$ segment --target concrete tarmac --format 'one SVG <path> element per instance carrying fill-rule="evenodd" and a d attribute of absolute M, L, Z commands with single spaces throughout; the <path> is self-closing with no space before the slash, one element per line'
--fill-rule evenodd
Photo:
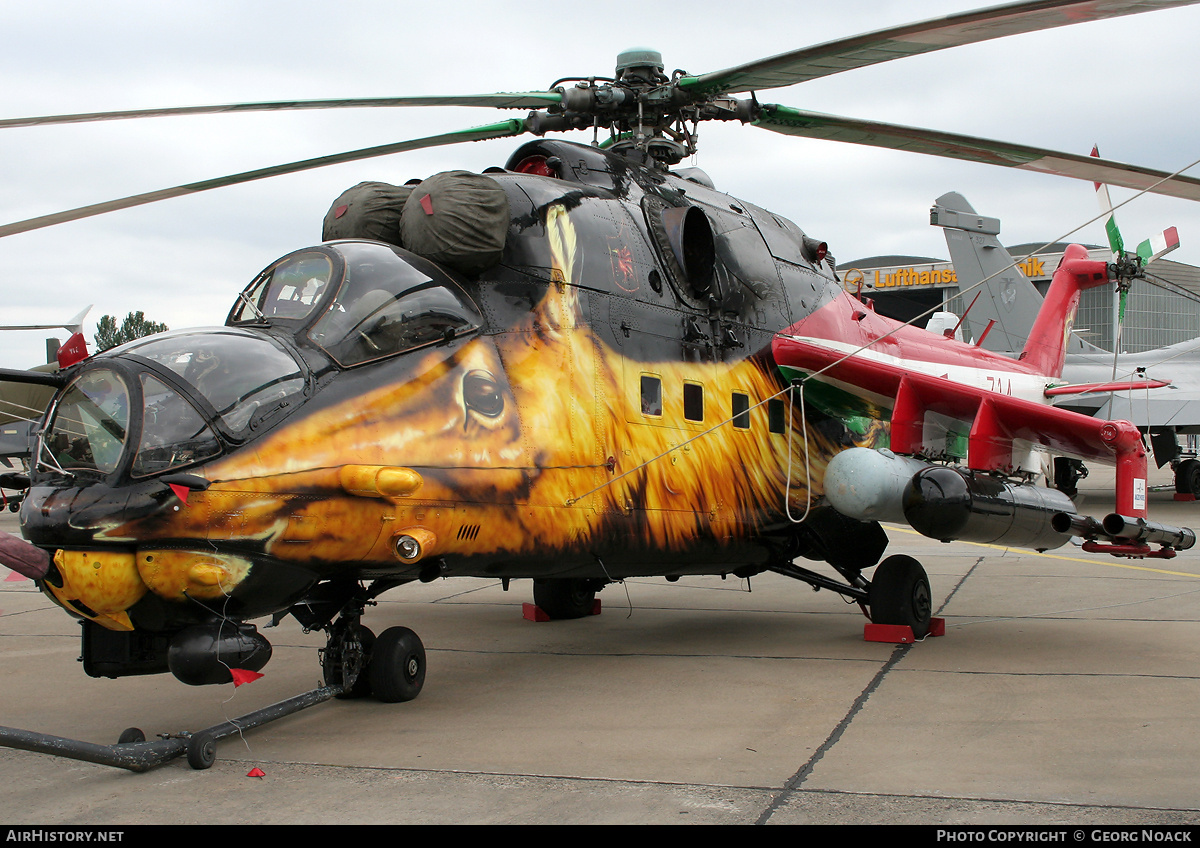
<path fill-rule="evenodd" d="M 388 591 L 363 619 L 376 633 L 400 623 L 418 632 L 428 651 L 428 677 L 420 698 L 405 704 L 334 700 L 218 743 L 216 765 L 197 772 L 182 757 L 144 774 L 0 747 L 0 823 L 19 824 L 687 824 L 1195 824 L 1200 821 L 1200 717 L 1200 551 L 1188 551 L 1171 560 L 1127 560 L 1086 553 L 1071 545 L 1043 554 L 964 543 L 942 544 L 891 526 L 889 553 L 910 553 L 925 564 L 947 635 L 909 646 L 866 642 L 859 607 L 781 576 L 629 581 L 602 591 L 603 614 L 578 621 L 533 623 L 521 616 L 531 585 L 459 578 Z M 166 675 L 108 680 L 87 678 L 79 662 L 79 626 L 25 580 L 0 568 L 0 724 L 107 745 L 132 725 L 148 735 L 204 729 L 320 685 L 319 634 L 306 634 L 291 620 L 266 631 L 275 651 L 262 679 L 242 686 L 189 687 Z M 1200 504 L 1174 502 L 1171 492 L 1153 492 L 1150 517 L 1164 523 L 1200 527 Z M 1085 482 L 1083 510 L 1103 518 L 1112 478 L 1100 472 Z M 17 533 L 15 517 L 5 512 L 0 528 Z"/>

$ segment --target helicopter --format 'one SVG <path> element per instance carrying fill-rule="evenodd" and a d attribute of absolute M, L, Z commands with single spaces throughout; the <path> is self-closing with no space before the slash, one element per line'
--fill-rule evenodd
<path fill-rule="evenodd" d="M 1089 179 L 1200 201 L 1200 181 L 1122 163 L 759 103 L 758 92 L 900 57 L 1077 22 L 1186 4 L 1036 0 L 884 30 L 704 74 L 667 74 L 660 53 L 638 48 L 619 55 L 614 77 L 570 78 L 545 91 L 458 96 L 240 104 L 0 120 L 0 128 L 191 113 L 377 106 L 460 106 L 530 110 L 527 117 L 193 183 L 0 226 L 0 237 L 202 191 L 326 165 L 469 141 L 534 135 L 495 170 L 442 172 L 408 187 L 362 182 L 332 203 L 323 240 L 275 260 L 234 297 L 224 326 L 169 332 L 129 342 L 51 375 L 4 371 L 0 377 L 52 387 L 56 392 L 37 428 L 17 537 L 0 537 L 0 557 L 81 623 L 84 672 L 104 678 L 169 672 L 188 685 L 224 684 L 265 667 L 272 648 L 253 621 L 290 617 L 328 637 L 320 656 L 325 680 L 342 694 L 402 703 L 419 695 L 426 676 L 425 646 L 411 629 L 396 626 L 376 636 L 361 620 L 376 597 L 403 584 L 460 576 L 533 581 L 533 600 L 551 619 L 578 619 L 595 612 L 598 591 L 627 577 L 779 573 L 858 602 L 873 621 L 927 634 L 933 621 L 929 579 L 914 558 L 887 553 L 882 521 L 902 520 L 932 537 L 1049 549 L 1081 536 L 1087 549 L 1119 556 L 1171 556 L 1194 545 L 1195 533 L 1147 519 L 1145 449 L 1133 424 L 1095 421 L 1046 402 L 1082 289 L 1138 277 L 1138 266 L 1071 257 L 1045 304 L 1023 363 L 886 320 L 843 286 L 830 248 L 782 216 L 721 192 L 702 170 L 677 166 L 696 150 L 700 123 L 738 122 L 788 135 L 850 141 Z M 1117 511 L 1101 520 L 1079 515 L 1069 497 L 1037 484 L 1023 455 L 1028 444 L 1117 465 Z M 593 133 L 593 145 L 544 138 L 567 130 Z M 802 558 L 828 563 L 837 578 L 794 564 Z"/>

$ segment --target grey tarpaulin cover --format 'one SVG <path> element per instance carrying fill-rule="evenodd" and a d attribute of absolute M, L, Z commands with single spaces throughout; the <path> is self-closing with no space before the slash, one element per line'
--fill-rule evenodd
<path fill-rule="evenodd" d="M 399 246 L 401 242 L 400 222 L 404 204 L 412 190 L 411 186 L 396 186 L 380 182 L 362 182 L 342 193 L 334 202 L 325 216 L 322 231 L 322 240 L 350 238 L 363 238 L 382 241 Z"/>
<path fill-rule="evenodd" d="M 467 274 L 477 273 L 500 261 L 510 221 L 510 211 L 507 196 L 498 183 L 489 177 L 464 171 L 449 171 L 433 175 L 414 187 L 404 206 L 400 227 L 402 245 L 414 253 Z"/>

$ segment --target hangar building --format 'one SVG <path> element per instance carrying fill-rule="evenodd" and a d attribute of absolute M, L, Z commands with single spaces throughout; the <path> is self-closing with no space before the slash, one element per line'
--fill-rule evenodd
<path fill-rule="evenodd" d="M 905 322 L 931 310 L 948 311 L 962 317 L 973 295 L 961 297 L 954 268 L 948 260 L 913 256 L 881 256 L 839 264 L 839 271 L 848 289 L 854 292 L 861 282 L 863 296 L 873 298 L 877 312 Z M 1132 353 L 1145 351 L 1200 337 L 1200 268 L 1162 258 L 1146 266 L 1147 282 L 1135 283 L 1128 296 L 1122 338 L 1122 352 Z M 1083 293 L 1074 331 L 1086 340 L 1106 350 L 1112 350 L 1116 317 L 1115 298 L 1112 288 L 1102 286 Z M 1007 248 L 1014 258 L 1022 259 L 1018 267 L 1044 295 L 1066 245 L 1057 243 L 1048 245 L 1026 244 Z M 1092 259 L 1112 260 L 1109 249 L 1086 244 Z M 924 327 L 924 317 L 916 322 Z"/>

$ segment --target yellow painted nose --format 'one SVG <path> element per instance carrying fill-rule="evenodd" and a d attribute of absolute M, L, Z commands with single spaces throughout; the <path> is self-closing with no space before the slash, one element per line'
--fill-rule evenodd
<path fill-rule="evenodd" d="M 111 551 L 70 551 L 60 550 L 55 553 L 54 561 L 62 578 L 63 584 L 61 588 L 48 581 L 44 584 L 61 602 L 106 628 L 114 630 L 132 630 L 133 626 L 124 610 L 134 605 L 149 589 L 138 572 L 134 553 Z M 82 610 L 74 601 L 85 606 Z"/>

